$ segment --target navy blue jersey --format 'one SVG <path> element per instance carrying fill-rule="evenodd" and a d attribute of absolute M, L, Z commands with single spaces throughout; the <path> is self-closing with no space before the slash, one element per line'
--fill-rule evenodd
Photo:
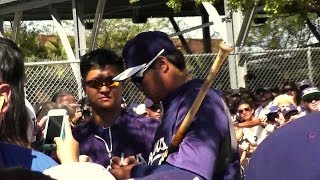
<path fill-rule="evenodd" d="M 88 123 L 82 125 L 72 130 L 75 138 L 79 143 L 80 149 L 80 154 L 89 156 L 94 163 L 97 163 L 107 168 L 110 164 L 110 160 L 108 156 L 108 149 L 111 150 L 111 156 L 120 156 L 123 152 L 125 157 L 130 156 L 135 156 L 140 154 L 146 161 L 151 150 L 152 141 L 156 130 L 159 125 L 159 122 L 153 119 L 137 115 L 129 112 L 123 111 L 113 124 L 110 129 L 112 138 L 112 147 L 111 149 L 109 129 L 105 129 L 97 126 L 91 118 Z"/>
<path fill-rule="evenodd" d="M 228 122 L 224 109 L 221 98 L 215 90 L 211 89 L 210 88 L 187 132 L 186 136 L 181 143 L 177 152 L 170 154 L 166 160 L 166 162 L 174 166 L 197 174 L 207 179 L 212 179 L 216 165 L 216 160 L 219 155 L 221 140 L 229 133 Z M 150 154 L 148 163 L 151 165 L 158 164 L 162 164 L 161 159 L 162 153 L 166 150 L 179 127 L 195 99 L 203 83 L 203 80 L 190 80 L 170 94 L 163 100 L 164 114 L 162 122 L 156 133 L 153 145 L 154 149 Z"/>

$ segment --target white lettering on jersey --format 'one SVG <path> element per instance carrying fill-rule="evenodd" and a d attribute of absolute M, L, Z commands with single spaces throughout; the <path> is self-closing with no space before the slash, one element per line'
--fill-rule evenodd
<path fill-rule="evenodd" d="M 153 153 L 152 151 L 149 155 L 149 159 L 148 163 L 149 165 L 153 164 L 154 161 L 161 158 L 163 153 L 164 153 L 164 152 L 168 147 L 165 142 L 164 139 L 164 137 L 161 138 L 155 143 Z M 161 161 L 160 159 L 158 165 L 160 165 L 162 163 L 163 159 Z"/>

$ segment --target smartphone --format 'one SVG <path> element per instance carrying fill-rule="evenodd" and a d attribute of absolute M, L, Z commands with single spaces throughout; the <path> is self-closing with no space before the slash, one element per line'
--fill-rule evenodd
<path fill-rule="evenodd" d="M 51 109 L 53 110 L 49 110 L 47 115 L 48 117 L 45 128 L 44 133 L 44 137 L 43 148 L 46 150 L 51 150 L 55 149 L 55 145 L 54 140 L 55 137 L 61 137 L 63 140 L 65 135 L 64 128 L 64 121 L 68 121 L 67 110 L 63 109 Z"/>

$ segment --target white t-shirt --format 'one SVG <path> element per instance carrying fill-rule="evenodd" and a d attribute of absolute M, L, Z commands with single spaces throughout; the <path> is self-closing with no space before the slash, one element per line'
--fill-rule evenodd
<path fill-rule="evenodd" d="M 92 179 L 93 180 L 115 180 L 114 176 L 102 166 L 98 164 L 87 162 L 75 162 L 73 163 L 69 163 L 56 166 L 50 168 L 45 170 L 43 173 L 50 176 L 51 177 L 58 180 L 71 180 L 84 179 L 88 180 Z"/>

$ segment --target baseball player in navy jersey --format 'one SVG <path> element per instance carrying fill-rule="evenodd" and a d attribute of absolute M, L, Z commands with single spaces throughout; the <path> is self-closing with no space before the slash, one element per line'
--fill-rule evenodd
<path fill-rule="evenodd" d="M 202 103 L 186 135 L 176 151 L 172 153 L 165 159 L 161 158 L 163 153 L 168 147 L 172 138 L 178 129 L 196 97 L 203 81 L 199 79 L 192 79 L 187 70 L 183 54 L 177 49 L 169 38 L 167 34 L 157 31 L 140 33 L 125 45 L 122 53 L 126 66 L 127 70 L 112 79 L 119 82 L 129 78 L 146 96 L 156 103 L 162 101 L 164 113 L 162 122 L 156 133 L 153 143 L 153 150 L 149 156 L 148 165 L 133 165 L 124 166 L 120 168 L 112 169 L 111 172 L 117 179 L 132 178 L 155 179 L 239 179 L 239 157 L 237 153 L 223 171 L 216 171 L 221 145 L 229 133 L 228 122 L 221 97 L 218 94 L 216 90 L 210 89 Z"/>
<path fill-rule="evenodd" d="M 124 70 L 124 65 L 122 59 L 111 50 L 103 49 L 98 49 L 87 53 L 81 58 L 80 66 L 83 88 L 87 96 L 91 109 L 92 113 L 87 122 L 73 129 L 73 137 L 79 142 L 80 148 L 80 154 L 88 156 L 92 162 L 99 164 L 107 168 L 111 168 L 111 163 L 117 160 L 111 158 L 116 156 L 121 157 L 137 156 L 141 160 L 147 160 L 151 149 L 152 140 L 159 123 L 152 119 L 134 114 L 126 111 L 121 107 L 124 84 L 111 80 L 117 75 Z"/>

